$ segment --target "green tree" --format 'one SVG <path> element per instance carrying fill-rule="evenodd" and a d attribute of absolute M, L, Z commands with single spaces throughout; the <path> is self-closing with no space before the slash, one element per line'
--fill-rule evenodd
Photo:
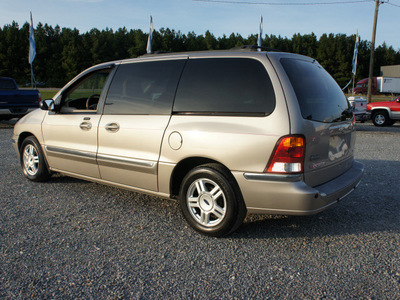
<path fill-rule="evenodd" d="M 53 27 L 39 22 L 35 30 L 36 49 L 37 53 L 33 66 L 36 79 L 41 82 L 45 82 L 49 86 L 61 86 L 80 72 L 93 65 L 103 62 L 137 57 L 146 53 L 148 34 L 143 32 L 139 29 L 128 29 L 124 27 L 114 31 L 108 28 L 101 31 L 95 28 L 82 34 L 76 29 Z M 347 36 L 343 34 L 324 34 L 318 39 L 314 33 L 302 35 L 297 33 L 290 38 L 266 34 L 262 38 L 262 45 L 271 48 L 287 52 L 294 52 L 315 58 L 338 82 L 342 86 L 348 82 L 352 75 L 352 61 L 355 39 L 355 35 Z M 191 32 L 186 34 L 167 28 L 162 28 L 153 32 L 153 51 L 165 51 L 172 52 L 226 49 L 244 45 L 252 45 L 257 43 L 257 34 L 251 34 L 246 38 L 234 33 L 220 37 L 215 37 L 210 31 L 206 31 L 204 35 Z M 9 76 L 15 78 L 20 85 L 30 82 L 30 66 L 28 62 L 29 40 L 29 24 L 25 23 L 22 27 L 15 22 L 0 29 L 0 76 Z M 380 66 L 387 65 L 400 64 L 400 51 L 384 43 L 376 48 L 374 75 L 380 75 Z M 368 77 L 369 68 L 370 42 L 361 40 L 359 44 L 357 72 L 357 80 Z"/>

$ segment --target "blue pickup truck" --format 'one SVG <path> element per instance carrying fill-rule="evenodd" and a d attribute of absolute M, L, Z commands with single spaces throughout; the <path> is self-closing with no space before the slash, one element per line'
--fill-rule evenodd
<path fill-rule="evenodd" d="M 13 118 L 19 118 L 31 111 L 36 110 L 39 106 L 40 98 L 40 94 L 38 90 L 32 90 L 18 89 L 16 82 L 12 78 L 0 77 L 0 120 L 9 120 Z"/>

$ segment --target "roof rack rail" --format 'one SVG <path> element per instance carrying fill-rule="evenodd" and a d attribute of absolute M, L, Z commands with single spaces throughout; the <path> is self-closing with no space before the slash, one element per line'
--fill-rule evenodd
<path fill-rule="evenodd" d="M 146 53 L 141 56 L 149 56 L 163 54 L 169 54 L 174 52 L 166 51 L 154 51 L 150 53 Z"/>
<path fill-rule="evenodd" d="M 261 47 L 257 45 L 241 45 L 243 46 L 238 46 L 230 49 L 230 51 L 257 51 L 259 48 L 261 51 L 276 52 L 283 52 L 280 50 L 267 47 Z"/>

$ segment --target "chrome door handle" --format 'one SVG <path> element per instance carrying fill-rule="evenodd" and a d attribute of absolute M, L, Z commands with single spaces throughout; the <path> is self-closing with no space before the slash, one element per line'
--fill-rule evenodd
<path fill-rule="evenodd" d="M 105 125 L 105 129 L 110 132 L 117 132 L 120 128 L 119 124 L 115 123 L 110 123 Z"/>
<path fill-rule="evenodd" d="M 90 130 L 92 128 L 92 124 L 89 122 L 83 122 L 80 124 L 80 128 L 83 130 Z"/>

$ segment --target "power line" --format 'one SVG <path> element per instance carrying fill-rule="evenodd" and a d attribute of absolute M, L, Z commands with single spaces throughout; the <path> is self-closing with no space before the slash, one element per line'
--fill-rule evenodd
<path fill-rule="evenodd" d="M 371 2 L 374 0 L 362 0 L 344 1 L 322 2 L 309 2 L 297 3 L 289 2 L 285 3 L 269 2 L 254 2 L 240 1 L 218 0 L 193 0 L 191 1 L 202 2 L 216 3 L 227 4 L 235 4 L 256 5 L 260 5 L 281 6 L 302 6 L 323 5 L 336 5 L 341 4 L 341 5 L 345 4 L 364 3 Z M 387 3 L 389 2 L 384 2 Z M 395 4 L 390 4 L 393 5 Z"/>
<path fill-rule="evenodd" d="M 388 4 L 396 7 L 400 7 L 400 5 L 397 5 L 389 2 L 385 2 L 383 3 Z"/>

